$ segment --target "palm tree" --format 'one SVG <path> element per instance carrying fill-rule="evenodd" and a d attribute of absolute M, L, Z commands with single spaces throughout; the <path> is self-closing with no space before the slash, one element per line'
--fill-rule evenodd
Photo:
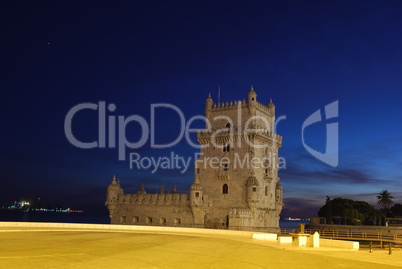
<path fill-rule="evenodd" d="M 391 195 L 391 193 L 386 190 L 382 190 L 377 196 L 377 202 L 382 208 L 384 212 L 386 218 L 387 214 L 388 208 L 390 208 L 394 202 L 391 200 L 395 198 Z"/>

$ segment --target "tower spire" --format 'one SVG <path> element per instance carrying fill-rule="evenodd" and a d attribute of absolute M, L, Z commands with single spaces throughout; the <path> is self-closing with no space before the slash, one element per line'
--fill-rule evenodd
<path fill-rule="evenodd" d="M 198 174 L 195 175 L 194 184 L 200 184 L 200 182 Z"/>
<path fill-rule="evenodd" d="M 161 189 L 161 194 L 164 194 L 165 192 L 164 184 L 162 184 Z"/>

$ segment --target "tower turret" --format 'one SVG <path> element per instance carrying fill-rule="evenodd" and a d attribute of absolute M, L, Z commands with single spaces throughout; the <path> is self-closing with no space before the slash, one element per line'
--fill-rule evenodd
<path fill-rule="evenodd" d="M 250 209 L 255 209 L 259 201 L 257 191 L 258 186 L 259 188 L 259 183 L 257 178 L 253 175 L 249 177 L 246 182 L 246 200 L 247 204 Z"/>
<path fill-rule="evenodd" d="M 205 109 L 205 114 L 207 118 L 209 117 L 209 113 L 211 110 L 213 105 L 213 101 L 211 97 L 211 96 L 210 92 L 209 95 L 207 99 L 206 98 Z"/>
<path fill-rule="evenodd" d="M 251 88 L 248 94 L 248 107 L 251 114 L 252 115 L 256 114 L 255 113 L 257 100 L 257 95 L 252 85 Z"/>
<path fill-rule="evenodd" d="M 196 173 L 194 183 L 191 185 L 190 190 L 190 208 L 193 215 L 194 220 L 194 224 L 198 226 L 203 227 L 205 219 L 205 213 L 203 207 L 203 189 L 200 183 L 198 176 Z"/>
<path fill-rule="evenodd" d="M 195 178 L 194 183 L 191 185 L 190 190 L 190 205 L 193 206 L 200 206 L 202 203 L 202 187 L 199 180 L 198 175 L 196 175 Z"/>
<path fill-rule="evenodd" d="M 137 192 L 137 194 L 147 194 L 147 193 L 144 187 L 144 184 L 142 183 L 140 188 Z"/>
<path fill-rule="evenodd" d="M 251 104 L 255 105 L 256 100 L 257 96 L 256 91 L 255 93 L 254 89 L 252 85 L 251 88 L 248 94 L 248 103 Z"/>
<path fill-rule="evenodd" d="M 280 184 L 279 179 L 278 177 L 278 181 L 276 185 L 275 192 L 275 205 L 277 210 L 281 210 L 283 206 L 283 200 L 282 195 L 283 191 L 281 183 Z"/>
<path fill-rule="evenodd" d="M 108 186 L 107 191 L 105 206 L 107 206 L 107 207 L 109 211 L 109 217 L 112 218 L 112 216 L 117 204 L 119 194 L 123 194 L 123 190 L 120 184 L 120 181 L 116 181 L 116 176 L 114 176 L 112 181 L 110 185 Z"/>
<path fill-rule="evenodd" d="M 268 105 L 267 104 L 268 110 L 272 118 L 272 122 L 270 123 L 272 127 L 272 131 L 274 131 L 275 117 L 275 106 L 272 101 L 272 98 L 270 98 L 270 101 Z"/>

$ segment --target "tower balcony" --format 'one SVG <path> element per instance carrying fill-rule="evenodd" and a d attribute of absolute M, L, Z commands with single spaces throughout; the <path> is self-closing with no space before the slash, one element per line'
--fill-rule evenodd
<path fill-rule="evenodd" d="M 255 129 L 251 125 L 249 130 L 238 131 L 235 127 L 232 132 L 222 132 L 216 133 L 214 137 L 216 141 L 227 141 L 231 139 L 240 139 L 244 136 L 250 136 L 259 137 L 263 139 L 275 142 L 280 145 L 282 145 L 282 136 L 279 135 L 267 129 Z M 204 129 L 206 130 L 198 130 L 197 137 L 198 141 L 202 144 L 207 144 L 211 141 L 212 136 L 217 130 L 211 129 L 213 130 Z"/>
<path fill-rule="evenodd" d="M 218 170 L 218 178 L 223 181 L 229 181 L 230 179 L 229 171 L 227 170 Z"/>

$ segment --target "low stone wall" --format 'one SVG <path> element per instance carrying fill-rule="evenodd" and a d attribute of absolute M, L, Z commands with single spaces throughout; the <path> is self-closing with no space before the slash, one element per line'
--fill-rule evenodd
<path fill-rule="evenodd" d="M 293 242 L 292 237 L 290 236 L 278 236 L 278 243 L 281 244 L 292 244 Z"/>
<path fill-rule="evenodd" d="M 134 231 L 154 233 L 181 233 L 188 234 L 211 235 L 228 235 L 239 236 L 261 240 L 276 241 L 281 244 L 292 243 L 292 236 L 277 236 L 277 234 L 269 233 L 258 233 L 247 231 L 221 230 L 215 229 L 187 228 L 177 227 L 155 226 L 125 225 L 101 224 L 91 224 L 69 223 L 58 223 L 36 222 L 0 222 L 0 231 L 4 228 L 29 228 L 36 229 L 34 228 L 61 230 L 80 230 L 103 231 Z M 320 239 L 320 245 L 330 247 L 348 249 L 359 249 L 359 243 L 357 242 L 344 241 L 340 240 Z M 2 230 L 5 231 L 10 231 L 8 230 Z"/>
<path fill-rule="evenodd" d="M 104 230 L 127 231 L 139 231 L 159 233 L 168 232 L 177 232 L 188 233 L 222 235 L 232 235 L 243 236 L 251 238 L 253 233 L 246 231 L 223 230 L 213 229 L 190 228 L 159 226 L 151 226 L 129 225 L 98 224 L 91 224 L 69 223 L 58 223 L 36 222 L 0 222 L 0 230 L 2 227 L 27 228 L 32 228 L 67 229 L 74 229 L 97 230 L 101 231 Z"/>
<path fill-rule="evenodd" d="M 359 250 L 359 242 L 348 241 L 340 240 L 322 239 L 320 239 L 320 246 L 327 247 L 331 247 L 338 248 L 355 250 Z"/>
<path fill-rule="evenodd" d="M 267 233 L 253 233 L 252 236 L 253 239 L 264 240 L 272 241 L 276 241 L 278 237 L 278 235 L 277 234 Z"/>

